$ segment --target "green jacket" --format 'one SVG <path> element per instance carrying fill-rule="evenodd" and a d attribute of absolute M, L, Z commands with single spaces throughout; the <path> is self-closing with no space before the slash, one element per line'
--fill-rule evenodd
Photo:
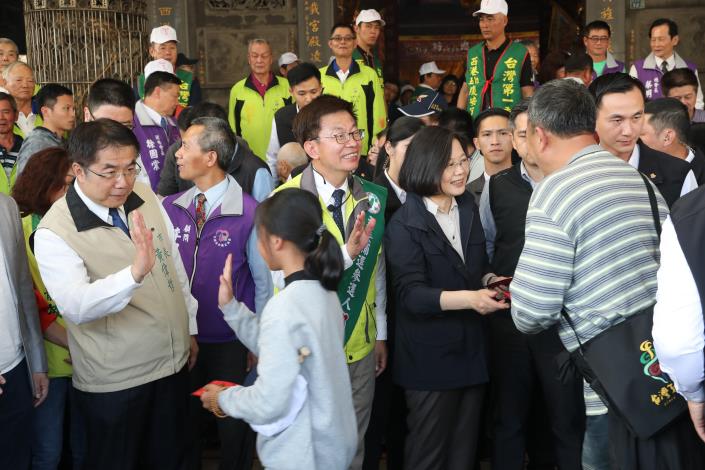
<path fill-rule="evenodd" d="M 379 78 L 373 69 L 365 65 L 361 65 L 354 60 L 350 67 L 349 74 L 344 83 L 340 81 L 334 68 L 335 61 L 328 66 L 320 68 L 322 80 L 323 93 L 339 97 L 352 103 L 357 119 L 357 128 L 365 131 L 365 137 L 362 142 L 361 155 L 367 155 L 372 137 L 384 129 L 387 123 L 387 116 L 383 93 L 383 89 Z"/>
<path fill-rule="evenodd" d="M 374 348 L 377 335 L 377 330 L 375 309 L 377 264 L 375 264 L 374 274 L 369 283 L 364 303 L 365 311 L 360 314 L 349 339 L 344 346 L 347 363 L 356 362 L 366 357 Z M 274 190 L 274 193 L 286 188 L 298 188 L 306 190 L 318 196 L 322 209 L 323 222 L 341 246 L 345 243 L 344 236 L 340 231 L 326 205 L 317 193 L 313 176 L 312 168 L 310 164 L 303 172 Z M 345 204 L 345 218 L 347 226 L 350 227 L 360 210 L 370 206 L 367 203 L 367 195 L 362 188 L 361 184 L 356 180 L 357 176 L 352 176 L 351 193 L 351 203 Z M 375 255 L 379 257 L 381 249 Z"/>
<path fill-rule="evenodd" d="M 251 74 L 233 85 L 230 93 L 228 118 L 231 127 L 237 135 L 245 139 L 253 152 L 266 163 L 266 151 L 269 143 L 273 118 L 276 111 L 288 104 L 293 103 L 290 95 L 288 82 L 284 77 L 275 76 L 265 94 L 264 99 L 258 92 L 252 81 Z"/>
<path fill-rule="evenodd" d="M 13 129 L 13 133 L 18 136 L 24 139 L 27 137 L 18 125 L 15 122 Z M 35 117 L 35 128 L 43 125 L 43 121 L 42 117 L 38 114 L 36 114 Z"/>
<path fill-rule="evenodd" d="M 372 49 L 373 66 L 370 66 L 366 61 L 359 47 L 356 47 L 353 52 L 352 56 L 353 60 L 357 61 L 359 65 L 365 65 L 369 66 L 374 69 L 378 76 L 383 87 L 384 83 L 383 74 L 383 68 L 382 63 L 377 53 L 376 49 Z"/>

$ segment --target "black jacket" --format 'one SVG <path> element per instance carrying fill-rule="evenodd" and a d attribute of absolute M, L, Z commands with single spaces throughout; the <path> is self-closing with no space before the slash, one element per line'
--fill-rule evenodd
<path fill-rule="evenodd" d="M 649 147 L 642 142 L 638 140 L 639 150 L 639 161 L 638 170 L 649 178 L 654 185 L 658 188 L 670 208 L 673 204 L 680 196 L 681 190 L 686 177 L 691 168 L 690 164 L 686 161 L 653 149 Z"/>
<path fill-rule="evenodd" d="M 234 177 L 245 193 L 251 195 L 256 173 L 260 168 L 265 168 L 269 173 L 269 167 L 259 158 L 253 153 L 245 141 L 241 137 L 235 136 L 237 144 L 235 152 L 229 163 L 227 172 Z M 158 186 L 158 194 L 162 196 L 166 196 L 187 190 L 192 187 L 194 183 L 179 177 L 175 159 L 175 154 L 181 146 L 180 140 L 170 146 L 166 153 L 164 165 Z"/>
<path fill-rule="evenodd" d="M 694 154 L 694 158 L 692 162 L 690 162 L 691 168 L 697 181 L 699 186 L 705 184 L 705 155 L 700 148 L 697 147 L 692 150 Z"/>
<path fill-rule="evenodd" d="M 373 182 L 387 189 L 387 200 L 385 210 L 385 224 L 388 224 L 391 218 L 396 211 L 400 208 L 402 204 L 397 195 L 394 189 L 391 185 L 386 175 L 382 172 L 375 177 Z"/>
<path fill-rule="evenodd" d="M 394 351 L 395 363 L 393 374 L 395 382 L 406 389 L 421 390 L 448 390 L 485 383 L 488 379 L 484 325 L 483 317 L 473 311 L 441 311 L 440 298 L 442 290 L 476 290 L 481 288 L 481 278 L 486 271 L 487 263 L 484 234 L 480 222 L 479 211 L 470 194 L 466 192 L 457 198 L 460 219 L 460 234 L 464 250 L 465 262 L 455 251 L 443 233 L 434 216 L 427 210 L 421 197 L 415 194 L 408 194 L 406 202 L 394 215 L 385 231 L 384 245 L 387 263 L 387 276 L 391 276 L 396 298 L 396 342 Z"/>

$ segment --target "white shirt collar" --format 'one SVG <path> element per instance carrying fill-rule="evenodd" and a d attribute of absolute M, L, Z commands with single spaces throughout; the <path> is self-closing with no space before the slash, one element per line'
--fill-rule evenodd
<path fill-rule="evenodd" d="M 344 83 L 348 77 L 350 73 L 350 69 L 349 67 L 347 71 L 343 71 L 343 70 L 339 68 L 336 72 L 336 74 L 342 83 Z"/>
<path fill-rule="evenodd" d="M 484 182 L 487 183 L 490 179 L 490 175 L 485 171 L 483 174 Z"/>
<path fill-rule="evenodd" d="M 385 176 L 390 184 L 392 188 L 402 204 L 405 203 L 407 194 L 406 195 L 406 191 L 399 187 L 393 180 L 389 175 L 388 171 L 385 168 L 384 172 Z"/>
<path fill-rule="evenodd" d="M 695 156 L 693 151 L 692 149 L 688 147 L 688 154 L 685 160 L 690 163 L 692 163 L 694 159 Z"/>
<path fill-rule="evenodd" d="M 223 180 L 205 191 L 196 190 L 194 198 L 196 198 L 201 193 L 205 195 L 206 199 L 205 204 L 206 214 L 209 216 L 213 209 L 219 205 L 224 197 L 229 186 L 229 180 L 226 176 Z M 197 199 L 195 203 L 197 205 Z"/>
<path fill-rule="evenodd" d="M 96 203 L 83 193 L 77 180 L 74 185 L 77 194 L 91 212 L 93 213 L 103 221 L 114 226 L 112 218 L 109 214 L 109 208 Z M 127 218 L 122 205 L 118 209 L 120 216 L 123 220 L 123 222 L 127 223 Z"/>
<path fill-rule="evenodd" d="M 333 192 L 337 189 L 342 189 L 345 193 L 343 201 L 347 201 L 349 190 L 348 182 L 348 178 L 346 178 L 342 185 L 338 188 L 325 180 L 325 178 L 312 166 L 314 180 L 317 192 L 324 202 L 326 206 L 334 203 L 333 196 Z"/>
<path fill-rule="evenodd" d="M 161 120 L 163 116 L 157 112 L 157 111 L 150 107 L 146 105 L 143 100 L 143 102 L 145 110 L 149 116 L 154 122 L 156 125 L 161 126 Z"/>
<path fill-rule="evenodd" d="M 675 65 L 675 54 L 672 54 L 671 56 L 666 59 L 663 59 L 658 57 L 654 55 L 655 61 L 657 68 L 661 69 L 661 63 L 665 61 L 669 70 L 672 70 Z"/>
<path fill-rule="evenodd" d="M 527 171 L 525 165 L 523 161 L 521 161 L 520 164 L 520 173 L 523 178 L 524 179 L 529 182 L 533 190 L 537 186 L 537 182 L 533 180 Z"/>
<path fill-rule="evenodd" d="M 629 164 L 636 169 L 638 169 L 640 160 L 640 156 L 639 145 L 635 143 L 635 146 L 630 157 L 628 161 Z"/>
<path fill-rule="evenodd" d="M 447 215 L 451 214 L 455 210 L 457 209 L 457 202 L 455 197 L 452 198 L 451 206 L 448 214 L 443 213 L 439 208 L 439 207 L 431 198 L 427 197 L 423 197 L 424 204 L 426 208 L 429 212 L 435 216 L 438 214 Z"/>

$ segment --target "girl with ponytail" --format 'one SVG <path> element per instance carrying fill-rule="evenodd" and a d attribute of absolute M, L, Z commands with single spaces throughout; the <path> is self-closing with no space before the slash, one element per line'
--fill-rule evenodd
<path fill-rule="evenodd" d="M 201 398 L 204 407 L 220 417 L 228 416 L 245 420 L 258 432 L 257 447 L 260 460 L 265 468 L 347 469 L 353 458 L 357 445 L 357 424 L 353 406 L 349 375 L 343 348 L 344 326 L 343 313 L 337 293 L 337 287 L 343 272 L 343 261 L 339 245 L 323 224 L 321 204 L 311 192 L 293 188 L 282 190 L 260 204 L 257 209 L 258 249 L 271 270 L 283 270 L 286 287 L 270 300 L 259 317 L 233 298 L 231 258 L 227 258 L 220 280 L 219 305 L 226 321 L 246 347 L 259 357 L 257 369 L 258 377 L 251 387 L 207 385 Z"/>

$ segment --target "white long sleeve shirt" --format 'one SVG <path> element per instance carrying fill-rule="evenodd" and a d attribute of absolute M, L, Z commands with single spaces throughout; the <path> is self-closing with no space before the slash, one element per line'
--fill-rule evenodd
<path fill-rule="evenodd" d="M 117 272 L 102 279 L 90 282 L 84 262 L 68 244 L 55 233 L 47 229 L 40 228 L 36 231 L 34 239 L 34 250 L 42 279 L 63 317 L 76 325 L 92 321 L 123 310 L 131 300 L 134 292 L 142 284 L 136 282 L 132 276 L 130 265 Z M 189 318 L 189 330 L 191 335 L 197 334 L 196 316 L 198 304 L 191 294 L 188 280 L 175 240 L 172 223 L 161 205 L 161 211 L 171 244 L 178 283 L 184 296 Z M 107 223 L 112 225 L 112 218 L 109 214 L 109 209 L 94 202 L 81 191 L 80 185 L 75 182 L 75 191 L 91 212 Z M 121 206 L 118 210 L 123 221 L 128 224 L 124 210 Z"/>
<path fill-rule="evenodd" d="M 669 216 L 663 224 L 660 244 L 661 262 L 657 275 L 658 283 L 657 302 L 654 308 L 653 334 L 654 344 L 662 370 L 669 374 L 680 394 L 690 401 L 705 402 L 705 381 L 703 348 L 705 347 L 705 337 L 701 302 L 696 284 L 679 242 L 673 225 Z"/>

